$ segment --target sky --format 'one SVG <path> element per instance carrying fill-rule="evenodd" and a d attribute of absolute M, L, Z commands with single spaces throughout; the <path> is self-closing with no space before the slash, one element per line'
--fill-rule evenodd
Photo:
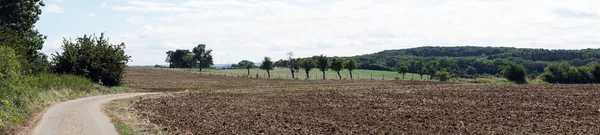
<path fill-rule="evenodd" d="M 568 49 L 600 48 L 600 5 L 600 1 L 596 0 L 44 0 L 45 6 L 36 27 L 42 33 L 48 36 L 42 51 L 49 55 L 56 52 L 60 52 L 63 39 L 76 38 L 84 35 L 105 33 L 113 44 L 117 44 L 122 42 L 126 44 L 126 53 L 132 57 L 132 61 L 127 65 L 146 65 L 165 64 L 166 51 L 178 49 L 191 49 L 199 44 L 206 44 L 208 48 L 213 49 L 214 64 L 236 63 L 242 60 L 261 61 L 263 57 L 268 56 L 275 60 L 286 58 L 287 52 L 293 52 L 295 57 L 306 57 L 323 54 L 327 56 L 352 56 L 373 53 L 384 50 L 409 48 L 423 46 L 497 46 L 527 48 Z"/>

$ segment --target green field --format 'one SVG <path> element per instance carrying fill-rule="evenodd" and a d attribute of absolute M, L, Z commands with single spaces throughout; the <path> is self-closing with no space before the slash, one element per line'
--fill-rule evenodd
<path fill-rule="evenodd" d="M 370 70 L 366 70 L 358 69 L 353 71 L 353 79 L 361 79 L 390 80 L 394 80 L 396 76 L 402 79 L 402 75 L 401 75 L 396 72 L 386 71 Z M 247 69 L 205 69 L 204 68 L 202 72 L 198 72 L 198 69 L 191 69 L 185 68 L 185 69 L 163 68 L 169 70 L 174 70 L 190 72 L 206 74 L 215 75 L 221 75 L 239 77 L 247 75 Z M 291 72 L 286 68 L 277 68 L 271 71 L 271 78 L 291 79 Z M 267 77 L 267 73 L 265 70 L 255 69 L 250 69 L 250 77 L 256 77 L 258 73 L 258 78 L 263 78 Z M 312 69 L 309 74 L 310 75 L 309 79 L 322 79 L 322 73 L 317 69 Z M 412 73 L 407 73 L 404 79 L 409 80 L 413 79 L 416 80 L 421 80 L 420 75 Z M 326 71 L 326 79 L 339 79 L 335 71 Z M 304 70 L 300 69 L 301 72 L 295 73 L 297 78 L 302 79 L 306 79 L 306 74 Z M 344 70 L 339 72 L 342 77 L 342 79 L 350 79 L 348 70 Z M 425 80 L 429 79 L 429 75 L 424 75 L 423 78 Z"/>

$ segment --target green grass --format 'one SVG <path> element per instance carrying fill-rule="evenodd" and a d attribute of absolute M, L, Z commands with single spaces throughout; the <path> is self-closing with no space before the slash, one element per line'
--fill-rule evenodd
<path fill-rule="evenodd" d="M 4 95 L 0 94 L 3 98 L 0 104 L 0 134 L 11 134 L 9 132 L 19 127 L 19 125 L 27 120 L 30 113 L 38 112 L 43 110 L 45 106 L 65 100 L 81 97 L 105 94 L 109 93 L 128 92 L 134 90 L 124 87 L 116 87 L 110 88 L 94 84 L 89 80 L 82 77 L 69 75 L 45 74 L 41 74 L 37 76 L 23 76 L 18 84 L 14 84 L 5 91 L 9 92 Z"/>
<path fill-rule="evenodd" d="M 353 79 L 358 79 L 362 80 L 364 79 L 387 80 L 394 80 L 397 76 L 402 80 L 402 75 L 395 72 L 388 71 L 368 70 L 357 69 L 353 71 Z M 198 72 L 198 69 L 192 69 L 184 68 L 186 69 L 163 68 L 170 70 L 182 71 L 215 75 L 221 75 L 228 76 L 241 77 L 247 75 L 247 69 L 205 69 L 201 72 Z M 277 68 L 271 71 L 271 78 L 292 79 L 291 73 L 288 68 Z M 251 69 L 250 74 L 251 77 L 256 77 L 257 73 L 259 78 L 263 78 L 267 77 L 267 73 L 265 70 L 255 69 Z M 317 69 L 310 70 L 309 77 L 311 79 L 322 79 L 322 72 Z M 421 80 L 420 75 L 412 73 L 406 73 L 404 80 Z M 339 79 L 339 78 L 336 72 L 330 70 L 325 72 L 326 79 Z M 295 73 L 297 78 L 302 79 L 306 79 L 306 74 L 304 70 L 300 68 L 300 72 Z M 350 79 L 348 70 L 343 70 L 339 72 L 343 79 Z M 429 79 L 429 75 L 424 75 L 423 78 L 425 80 Z"/>

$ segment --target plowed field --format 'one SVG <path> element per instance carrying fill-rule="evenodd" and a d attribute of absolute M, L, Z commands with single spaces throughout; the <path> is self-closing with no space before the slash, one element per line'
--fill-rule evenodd
<path fill-rule="evenodd" d="M 153 82 L 154 86 L 161 89 L 170 88 L 198 90 L 203 88 L 215 90 L 212 92 L 186 93 L 142 100 L 135 104 L 135 108 L 141 116 L 172 131 L 197 134 L 374 134 L 456 134 L 460 133 L 475 134 L 517 134 L 540 133 L 600 134 L 600 85 L 474 85 L 433 82 L 391 81 L 306 81 L 237 78 L 194 75 L 185 76 L 183 72 L 167 72 L 158 70 L 142 71 L 146 69 L 134 69 L 141 76 L 151 76 L 155 73 L 178 75 L 179 77 L 164 76 L 164 78 L 177 79 L 184 84 Z M 152 81 L 151 77 L 140 77 L 148 81 Z M 127 80 L 128 84 L 137 81 Z M 229 92 L 233 89 L 242 91 Z"/>

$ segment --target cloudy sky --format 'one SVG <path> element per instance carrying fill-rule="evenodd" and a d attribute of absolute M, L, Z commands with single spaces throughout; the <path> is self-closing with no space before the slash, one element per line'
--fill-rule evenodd
<path fill-rule="evenodd" d="M 245 59 L 259 62 L 265 55 L 277 59 L 285 58 L 286 52 L 293 51 L 299 58 L 321 54 L 329 56 L 350 56 L 377 52 L 388 49 L 398 49 L 422 46 L 460 46 L 464 45 L 485 46 L 504 46 L 530 48 L 568 49 L 591 48 L 600 48 L 600 1 L 596 0 L 284 0 L 280 1 L 262 0 L 101 0 L 45 0 L 46 5 L 36 27 L 44 34 L 48 36 L 43 51 L 48 54 L 59 51 L 63 37 L 75 37 L 87 34 L 106 32 L 113 43 L 124 42 L 127 46 L 127 53 L 132 56 L 133 61 L 129 65 L 145 65 L 164 64 L 167 50 L 182 49 L 190 49 L 199 44 L 205 44 L 213 50 L 215 63 L 227 63 L 228 59 L 233 63 Z"/>

